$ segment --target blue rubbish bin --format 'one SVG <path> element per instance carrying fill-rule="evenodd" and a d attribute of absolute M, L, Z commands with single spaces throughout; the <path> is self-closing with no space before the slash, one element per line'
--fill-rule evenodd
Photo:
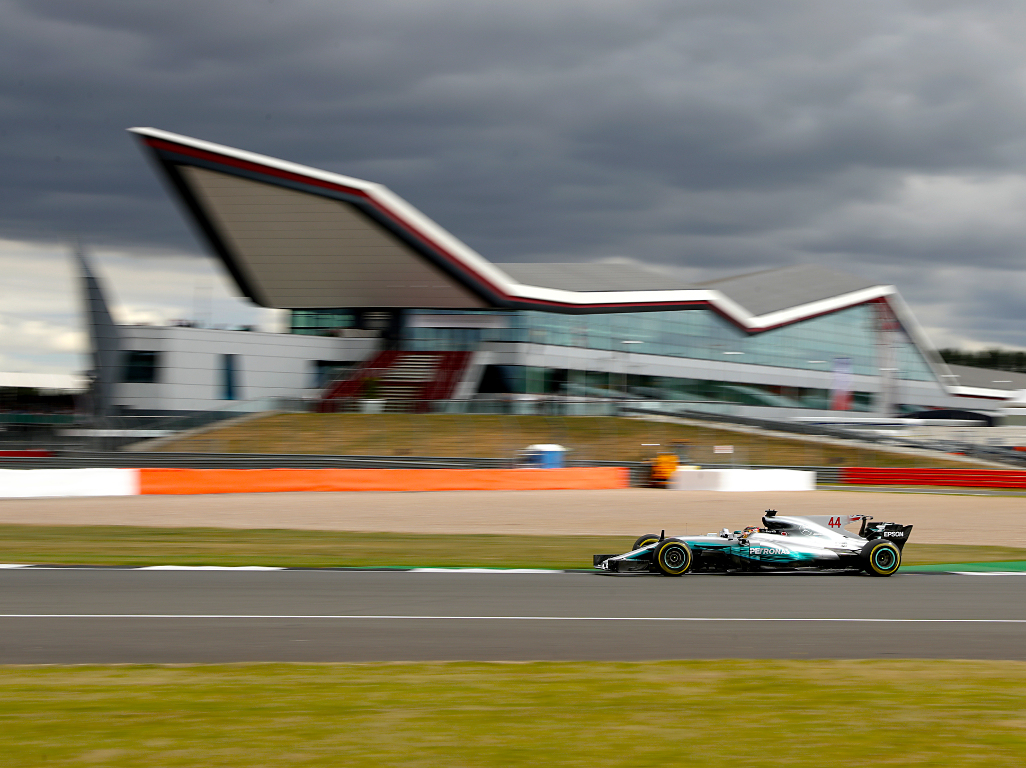
<path fill-rule="evenodd" d="M 554 444 L 535 444 L 527 447 L 524 453 L 524 463 L 528 466 L 540 468 L 562 468 L 566 464 L 564 459 L 566 449 L 562 446 Z"/>

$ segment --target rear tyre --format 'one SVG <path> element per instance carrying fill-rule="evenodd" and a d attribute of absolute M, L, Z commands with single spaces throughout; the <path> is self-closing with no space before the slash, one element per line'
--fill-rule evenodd
<path fill-rule="evenodd" d="M 638 538 L 634 543 L 632 550 L 633 551 L 649 545 L 659 541 L 659 534 L 645 534 Z"/>
<path fill-rule="evenodd" d="M 899 569 L 901 562 L 901 551 L 895 544 L 886 540 L 875 540 L 866 544 L 862 551 L 863 569 L 872 576 L 883 577 L 890 576 Z"/>
<path fill-rule="evenodd" d="M 690 570 L 694 562 L 692 550 L 685 542 L 678 539 L 666 539 L 658 544 L 653 553 L 653 563 L 658 571 L 664 576 L 681 576 Z"/>

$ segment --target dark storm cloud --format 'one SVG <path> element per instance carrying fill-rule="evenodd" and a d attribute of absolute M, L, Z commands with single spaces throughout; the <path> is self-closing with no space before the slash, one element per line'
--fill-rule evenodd
<path fill-rule="evenodd" d="M 0 155 L 4 172 L 0 237 L 53 240 L 77 233 L 102 244 L 201 251 L 123 129 L 148 125 L 383 182 L 494 260 L 631 258 L 713 274 L 815 261 L 898 283 L 915 308 L 981 302 L 982 311 L 949 312 L 995 341 L 1026 343 L 985 318 L 989 308 L 1014 317 L 1015 293 L 938 296 L 926 272 L 946 268 L 1014 276 L 1025 232 L 1019 203 L 1026 202 L 1026 57 L 1020 44 L 1026 25 L 1020 2 L 873 1 L 845 4 L 812 0 L 568 1 L 495 4 L 455 0 L 140 3 L 136 0 L 0 0 Z"/>

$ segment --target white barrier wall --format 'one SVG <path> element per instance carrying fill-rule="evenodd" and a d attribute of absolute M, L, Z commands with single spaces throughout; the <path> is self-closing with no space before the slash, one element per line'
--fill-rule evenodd
<path fill-rule="evenodd" d="M 0 498 L 25 498 L 91 496 L 116 496 L 139 495 L 139 469 L 98 468 L 94 469 L 70 469 L 0 470 Z"/>
<path fill-rule="evenodd" d="M 815 491 L 816 473 L 812 471 L 773 469 L 756 470 L 746 469 L 726 469 L 704 470 L 677 469 L 669 487 L 675 490 L 705 490 L 731 492 L 777 491 Z"/>

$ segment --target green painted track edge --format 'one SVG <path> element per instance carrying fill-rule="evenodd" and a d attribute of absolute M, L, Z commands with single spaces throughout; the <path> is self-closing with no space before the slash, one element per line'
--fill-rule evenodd
<path fill-rule="evenodd" d="M 902 566 L 900 570 L 904 572 L 982 572 L 1026 572 L 1026 561 L 995 561 L 993 562 L 958 563 L 950 563 Z"/>

